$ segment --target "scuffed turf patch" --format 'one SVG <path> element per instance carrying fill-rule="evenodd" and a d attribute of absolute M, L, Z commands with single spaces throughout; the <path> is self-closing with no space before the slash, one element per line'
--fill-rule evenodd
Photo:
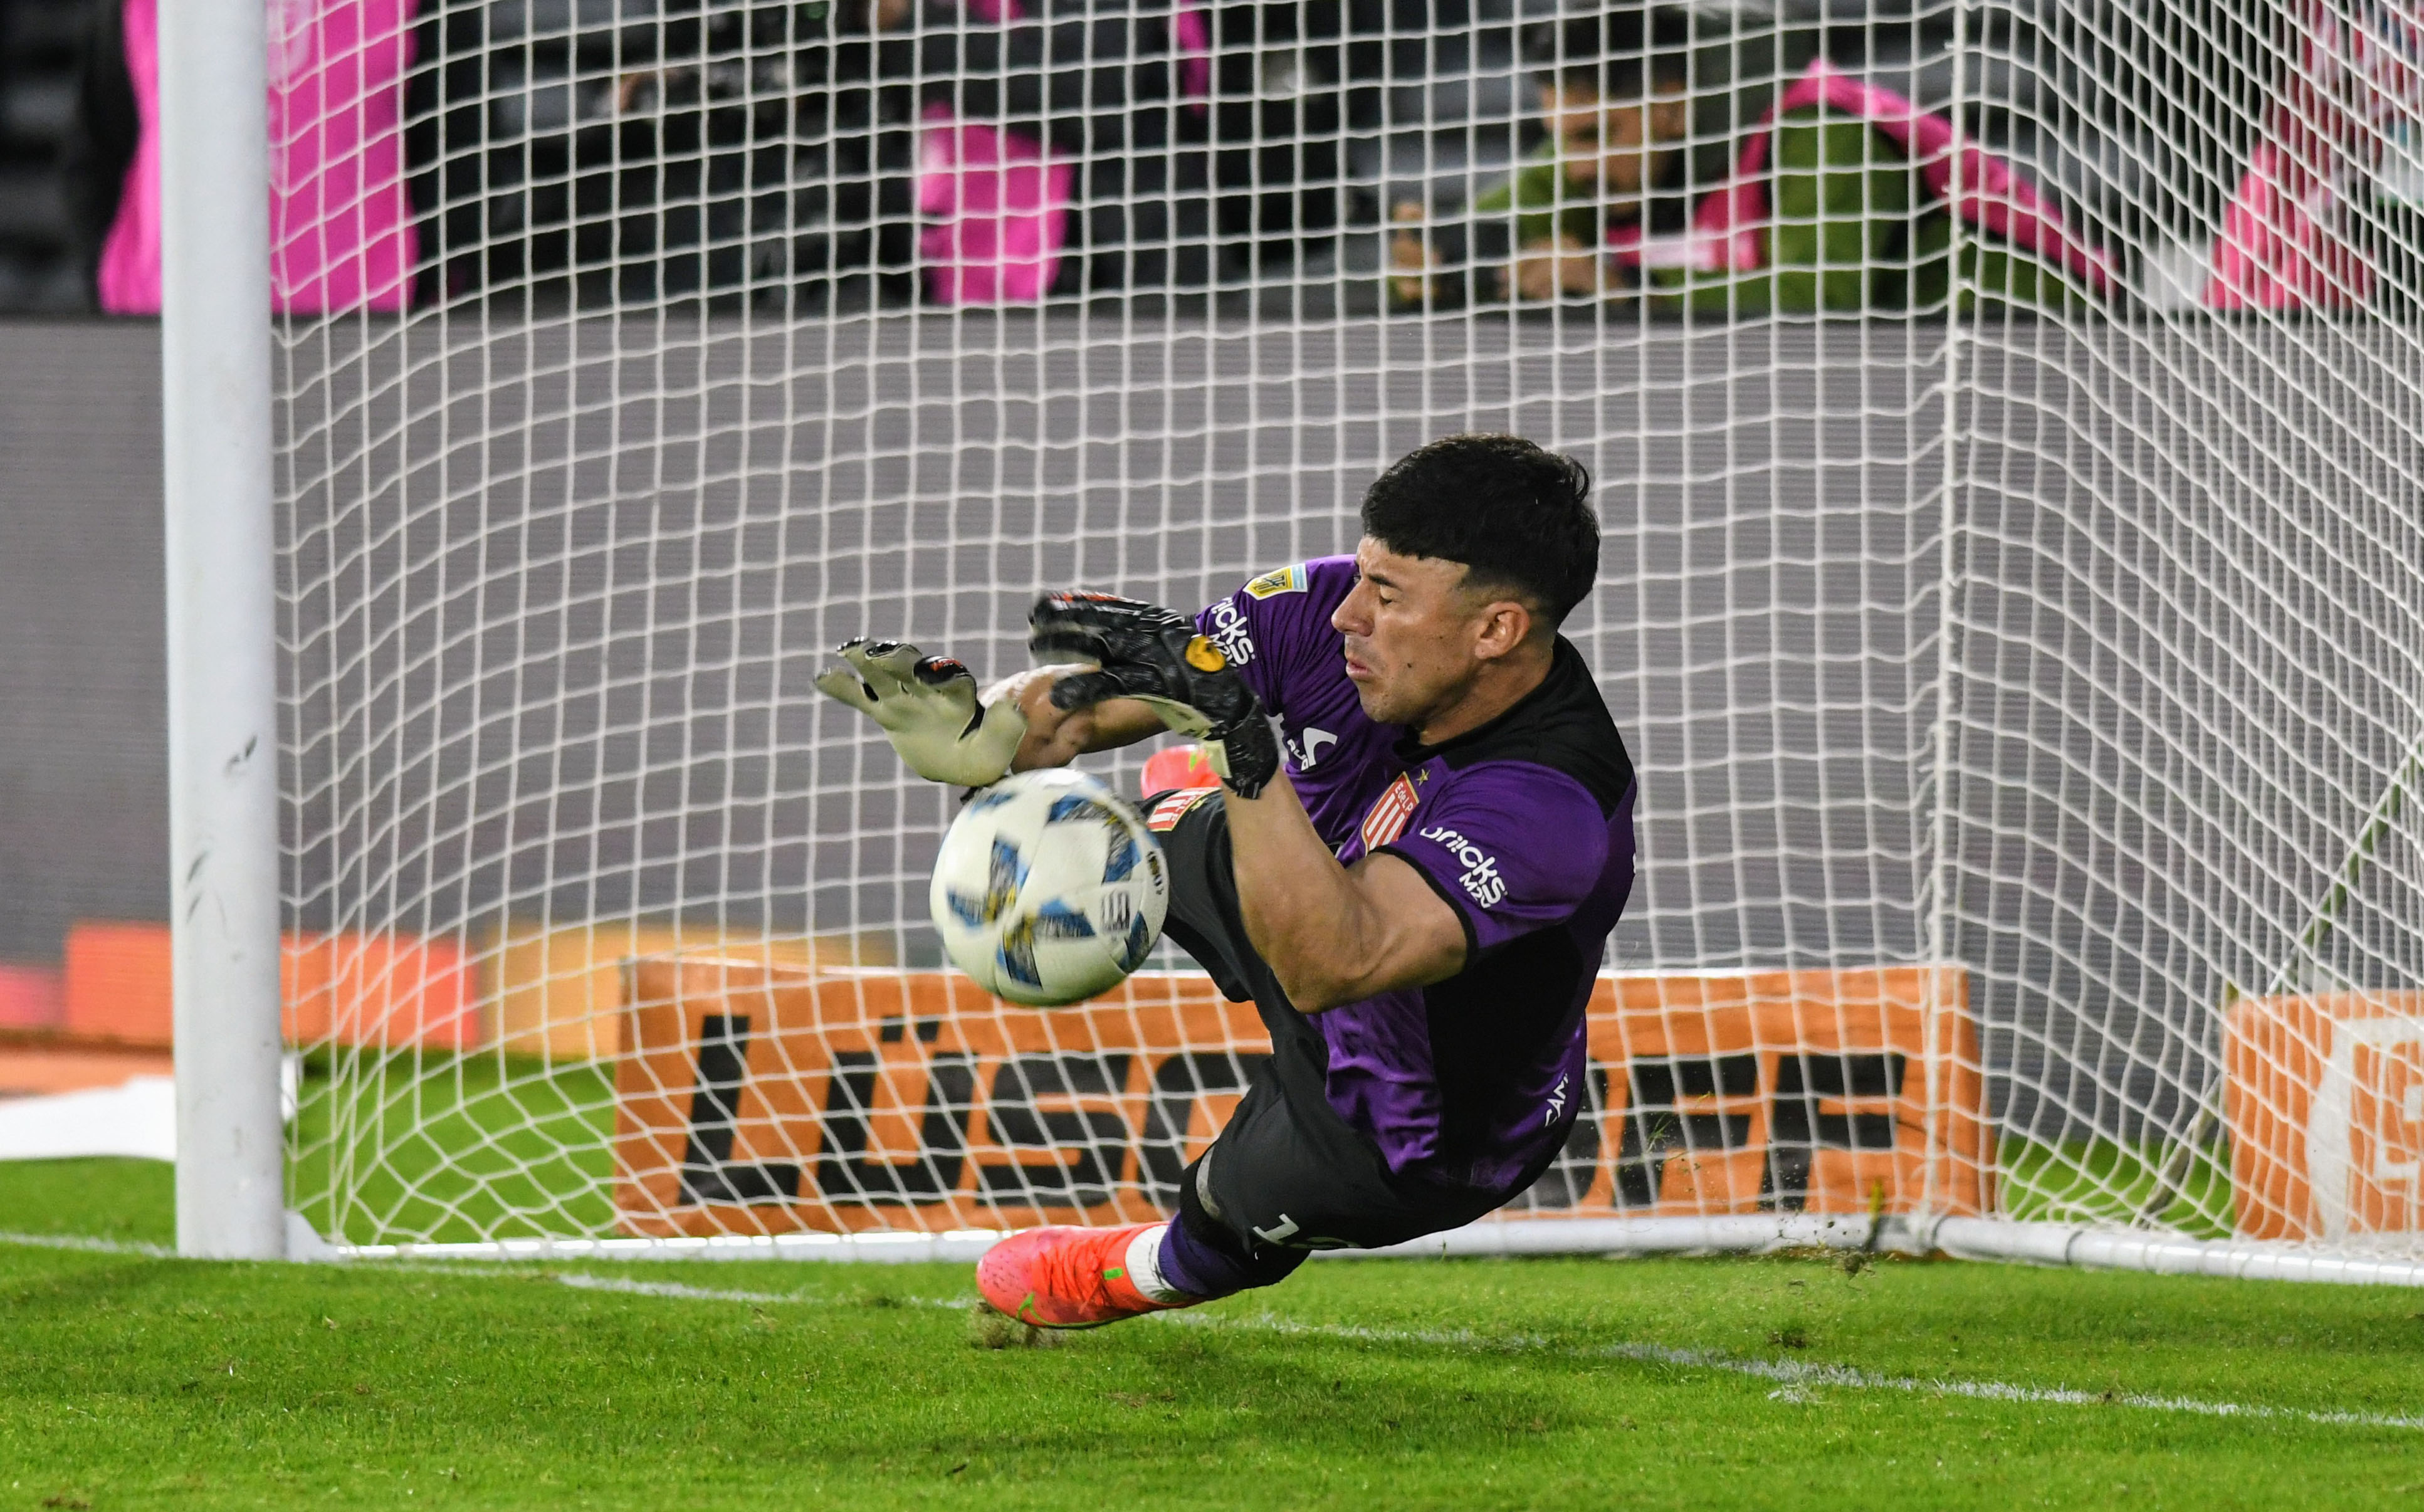
<path fill-rule="evenodd" d="M 972 1347 L 988 1350 L 1048 1347 L 1055 1343 L 1055 1331 L 1036 1328 L 1003 1314 L 982 1301 L 968 1305 L 968 1342 Z"/>

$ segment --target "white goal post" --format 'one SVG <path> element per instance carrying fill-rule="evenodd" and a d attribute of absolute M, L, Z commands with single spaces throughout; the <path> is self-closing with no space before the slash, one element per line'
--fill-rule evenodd
<path fill-rule="evenodd" d="M 159 12 L 163 397 L 175 1064 L 177 1103 L 176 1233 L 181 1253 L 213 1258 L 276 1259 L 287 1251 L 279 1082 L 279 898 L 275 533 L 263 8 L 242 0 L 199 0 Z"/>
<path fill-rule="evenodd" d="M 1641 873 L 1588 1015 L 1593 1085 L 1563 1162 L 1454 1251 L 1866 1247 L 2349 1280 L 2424 1281 L 2424 22 L 2405 0 L 2155 0 L 2135 9 L 1902 0 L 1849 24 L 1818 3 L 1664 8 L 1364 0 L 303 0 L 162 16 L 181 1248 L 202 1254 L 593 1253 L 949 1254 L 1011 1226 L 1149 1214 L 1254 1070 L 1255 1033 L 1168 948 L 1119 993 L 1060 1014 L 1009 1009 L 944 971 L 922 900 L 950 802 L 809 685 L 835 643 L 867 632 L 1010 670 L 1037 589 L 1084 583 L 1190 608 L 1353 541 L 1360 490 L 1388 459 L 1449 430 L 1514 429 L 1589 465 L 1605 533 L 1599 590 L 1570 621 L 1639 767 Z M 280 1041 L 305 1053 L 299 1109 L 279 1138 Z M 1134 796 L 1146 751 L 1089 763 Z"/>

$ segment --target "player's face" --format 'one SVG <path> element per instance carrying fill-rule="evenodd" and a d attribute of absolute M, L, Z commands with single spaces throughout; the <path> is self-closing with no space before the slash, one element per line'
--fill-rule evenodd
<path fill-rule="evenodd" d="M 1332 615 L 1332 626 L 1342 633 L 1347 668 L 1365 714 L 1377 722 L 1421 728 L 1432 714 L 1453 707 L 1469 688 L 1483 664 L 1475 650 L 1488 621 L 1487 607 L 1461 586 L 1468 570 L 1461 563 L 1397 554 L 1366 537 L 1357 549 L 1358 581 Z"/>
<path fill-rule="evenodd" d="M 1563 84 L 1543 84 L 1539 94 L 1542 121 L 1557 144 L 1561 169 L 1573 190 L 1619 201 L 1638 198 L 1650 175 L 1664 163 L 1663 145 L 1682 138 L 1688 125 L 1688 113 L 1679 89 L 1667 87 L 1651 103 L 1607 103 L 1595 90 Z"/>
<path fill-rule="evenodd" d="M 1562 168 L 1570 183 L 1578 190 L 1627 197 L 1639 193 L 1643 176 L 1647 110 L 1642 104 L 1605 104 L 1595 90 L 1562 85 L 1542 85 L 1539 93 L 1544 122 L 1557 142 Z"/>

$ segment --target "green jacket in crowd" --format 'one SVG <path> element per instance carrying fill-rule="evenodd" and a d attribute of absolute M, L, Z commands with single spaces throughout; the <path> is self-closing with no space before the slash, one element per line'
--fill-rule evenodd
<path fill-rule="evenodd" d="M 1766 313 L 1932 312 L 1943 310 L 1953 284 L 1954 215 L 1940 200 L 1932 200 L 1898 145 L 1864 122 L 1815 108 L 1785 115 L 1774 126 L 1765 265 L 1757 271 L 1711 274 L 1661 266 L 1644 270 L 1645 294 L 1653 309 L 1751 315 Z M 1508 177 L 1472 202 L 1476 222 L 1511 215 L 1513 246 L 1519 250 L 1551 241 L 1558 230 L 1587 247 L 1607 245 L 1607 209 L 1570 183 L 1558 167 L 1555 142 L 1531 151 Z M 1960 239 L 1963 314 L 1985 307 L 2083 308 L 2089 301 L 2059 271 L 1973 229 Z M 1651 197 L 1651 238 L 1681 233 L 1684 216 L 1659 213 L 1682 200 Z"/>

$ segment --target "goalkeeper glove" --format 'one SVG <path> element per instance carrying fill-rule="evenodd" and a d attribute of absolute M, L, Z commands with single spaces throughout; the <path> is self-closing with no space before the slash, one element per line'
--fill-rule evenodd
<path fill-rule="evenodd" d="M 1078 658 L 1094 662 L 1100 670 L 1061 678 L 1050 689 L 1053 705 L 1065 710 L 1114 698 L 1136 698 L 1153 708 L 1169 728 L 1204 739 L 1213 767 L 1229 788 L 1244 798 L 1256 798 L 1280 768 L 1278 743 L 1258 697 L 1229 665 L 1224 654 L 1183 614 L 1134 600 L 1087 592 L 1061 592 L 1042 597 L 1030 614 L 1030 648 L 1038 657 Z"/>
<path fill-rule="evenodd" d="M 901 759 L 922 778 L 975 788 L 989 786 L 1006 774 L 1026 733 L 1028 723 L 1013 700 L 981 703 L 974 676 L 955 659 L 924 657 L 915 645 L 853 639 L 836 649 L 848 667 L 830 669 L 814 679 L 821 692 L 870 716 L 884 730 Z"/>

